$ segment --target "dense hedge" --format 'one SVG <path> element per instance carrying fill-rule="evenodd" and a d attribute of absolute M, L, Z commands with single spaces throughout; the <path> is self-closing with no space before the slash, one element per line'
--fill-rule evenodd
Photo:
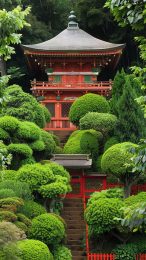
<path fill-rule="evenodd" d="M 46 209 L 43 206 L 36 202 L 29 200 L 30 201 L 25 201 L 23 206 L 19 207 L 18 211 L 22 213 L 28 217 L 28 218 L 33 219 L 33 218 L 45 213 L 46 213 Z"/>
<path fill-rule="evenodd" d="M 9 96 L 9 98 L 10 99 L 6 100 L 6 105 L 4 110 L 3 111 L 3 115 L 6 115 L 13 116 L 19 119 L 19 120 L 23 120 L 30 121 L 36 123 L 39 127 L 43 128 L 46 124 L 46 122 L 50 122 L 51 115 L 50 114 L 47 108 L 46 108 L 37 102 L 37 100 L 31 95 L 27 93 L 23 92 L 22 88 L 20 86 L 16 85 L 12 85 L 12 86 L 7 87 L 5 91 L 5 94 Z"/>
<path fill-rule="evenodd" d="M 61 245 L 57 247 L 56 247 L 53 254 L 55 260 L 72 260 L 72 257 L 71 250 L 66 247 L 62 245 Z"/>
<path fill-rule="evenodd" d="M 50 184 L 44 185 L 42 185 L 39 190 L 40 193 L 43 197 L 48 198 L 54 198 L 59 196 L 60 195 L 65 195 L 67 192 L 67 185 L 63 184 L 65 183 L 59 182 L 55 182 Z"/>
<path fill-rule="evenodd" d="M 117 138 L 113 136 L 114 137 L 111 137 L 105 142 L 104 147 L 104 152 L 109 148 L 114 145 L 119 143 L 118 139 Z"/>
<path fill-rule="evenodd" d="M 130 170 L 129 167 L 127 170 L 127 165 L 131 164 L 131 159 L 132 155 L 130 151 L 130 150 L 132 147 L 136 147 L 136 145 L 130 142 L 125 142 L 123 143 L 115 144 L 107 150 L 105 152 L 102 157 L 101 163 L 101 167 L 104 172 L 112 173 L 113 174 L 118 177 L 125 175 L 126 172 Z"/>
<path fill-rule="evenodd" d="M 117 217 L 118 218 L 122 216 L 122 213 L 120 209 L 122 208 L 124 204 L 123 203 L 120 199 L 114 198 L 101 198 L 103 199 L 99 199 L 92 203 L 86 208 L 85 213 L 85 218 L 89 227 L 90 236 L 91 235 L 97 235 L 102 234 L 111 230 L 115 228 L 118 222 L 115 218 Z"/>
<path fill-rule="evenodd" d="M 143 202 L 146 202 L 146 192 L 141 192 L 136 195 L 133 195 L 125 199 L 125 202 L 126 206 L 131 206 L 135 207 L 135 204 Z"/>
<path fill-rule="evenodd" d="M 53 215 L 48 213 L 49 214 L 43 214 L 37 217 L 32 220 L 32 225 L 30 229 L 30 235 L 28 235 L 32 238 L 37 239 L 45 243 L 49 246 L 50 245 L 54 246 L 58 244 L 64 239 L 65 235 L 65 229 L 64 225 L 54 213 Z"/>
<path fill-rule="evenodd" d="M 117 122 L 117 120 L 116 116 L 113 115 L 108 113 L 102 113 L 92 112 L 88 112 L 87 114 L 80 119 L 80 129 L 83 130 L 89 129 L 93 129 L 102 133 L 102 134 L 106 134 L 112 130 L 113 130 Z"/>
<path fill-rule="evenodd" d="M 4 189 L 0 189 L 0 199 L 3 198 L 11 197 L 15 197 L 16 195 L 16 194 L 12 189 L 4 188 L 6 189 L 2 188 Z"/>
<path fill-rule="evenodd" d="M 43 242 L 36 240 L 27 239 L 27 240 L 18 241 L 17 243 L 17 247 L 19 250 L 17 254 L 17 256 L 21 258 L 23 260 L 53 260 L 53 258 L 47 246 Z"/>
<path fill-rule="evenodd" d="M 79 125 L 79 121 L 86 113 L 91 112 L 98 112 L 105 113 L 109 112 L 110 108 L 108 103 L 104 97 L 99 95 L 93 94 L 89 93 L 91 94 L 86 94 L 80 97 L 76 100 L 75 101 L 72 105 L 70 109 L 69 116 L 69 118 L 72 123 L 76 125 Z"/>

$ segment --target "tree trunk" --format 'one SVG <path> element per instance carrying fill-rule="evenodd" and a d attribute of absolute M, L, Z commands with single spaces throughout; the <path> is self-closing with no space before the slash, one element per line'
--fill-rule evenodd
<path fill-rule="evenodd" d="M 124 187 L 124 198 L 128 198 L 131 194 L 131 190 L 132 184 L 125 184 Z"/>
<path fill-rule="evenodd" d="M 6 64 L 3 57 L 1 55 L 0 58 L 0 76 L 2 76 L 6 75 Z"/>

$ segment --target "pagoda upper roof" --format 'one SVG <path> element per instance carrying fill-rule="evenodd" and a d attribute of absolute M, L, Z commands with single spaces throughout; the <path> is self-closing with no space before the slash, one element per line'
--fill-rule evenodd
<path fill-rule="evenodd" d="M 30 50 L 38 52 L 43 52 L 43 51 L 47 52 L 58 51 L 96 51 L 98 52 L 103 51 L 107 51 L 120 50 L 124 48 L 125 44 L 116 44 L 104 41 L 101 40 L 92 36 L 83 30 L 79 28 L 77 23 L 73 21 L 70 21 L 67 28 L 60 33 L 58 35 L 51 39 L 41 43 L 30 45 L 22 45 L 25 50 Z"/>

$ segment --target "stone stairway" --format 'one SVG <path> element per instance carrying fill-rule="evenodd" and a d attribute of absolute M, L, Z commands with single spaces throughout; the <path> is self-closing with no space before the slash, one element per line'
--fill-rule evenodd
<path fill-rule="evenodd" d="M 64 219 L 66 221 L 67 227 L 67 246 L 71 249 L 73 257 L 73 260 L 83 260 L 87 259 L 85 255 L 85 230 L 84 216 L 83 203 L 81 198 L 68 198 L 64 200 L 64 206 L 63 211 L 61 215 Z"/>

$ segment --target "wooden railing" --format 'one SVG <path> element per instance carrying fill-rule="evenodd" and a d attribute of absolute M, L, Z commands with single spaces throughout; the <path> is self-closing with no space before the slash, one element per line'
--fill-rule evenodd
<path fill-rule="evenodd" d="M 116 259 L 114 254 L 106 254 L 102 253 L 104 254 L 100 253 L 98 254 L 92 253 L 90 254 L 88 254 L 87 257 L 88 260 L 115 260 Z"/>
<path fill-rule="evenodd" d="M 31 85 L 32 89 L 36 89 L 40 90 L 44 89 L 61 88 L 59 89 L 66 88 L 83 88 L 87 87 L 92 88 L 92 87 L 99 88 L 112 89 L 112 83 L 111 79 L 110 81 L 104 81 L 88 83 L 80 82 L 82 83 L 57 83 L 51 82 L 53 83 L 38 81 L 33 80 L 35 81 L 31 81 Z"/>
<path fill-rule="evenodd" d="M 65 130 L 63 129 L 68 130 L 76 130 L 76 127 L 70 122 L 68 118 L 61 118 L 57 119 L 55 118 L 51 118 L 51 122 L 46 125 L 45 129 L 48 130 L 57 130 L 61 129 L 59 130 Z"/>

